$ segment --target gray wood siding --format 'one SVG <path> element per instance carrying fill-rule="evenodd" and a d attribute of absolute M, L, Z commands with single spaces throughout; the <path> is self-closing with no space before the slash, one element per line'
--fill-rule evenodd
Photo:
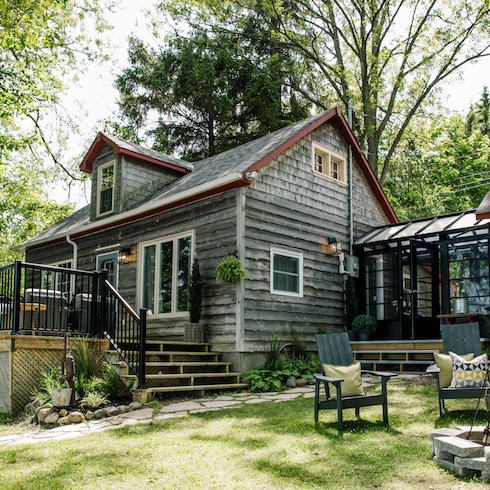
<path fill-rule="evenodd" d="M 313 349 L 315 333 L 338 331 L 343 328 L 343 278 L 339 271 L 339 259 L 327 254 L 328 236 L 337 237 L 347 249 L 349 237 L 348 187 L 318 176 L 312 172 L 312 140 L 347 157 L 348 149 L 342 137 L 333 125 L 327 123 L 291 147 L 262 168 L 246 193 L 245 230 L 247 279 L 245 286 L 244 352 L 264 351 L 275 334 L 286 340 L 291 340 L 291 328 Z M 303 253 L 303 297 L 282 296 L 270 293 L 271 246 Z M 386 219 L 367 184 L 355 161 L 354 222 L 358 229 L 385 223 Z"/>

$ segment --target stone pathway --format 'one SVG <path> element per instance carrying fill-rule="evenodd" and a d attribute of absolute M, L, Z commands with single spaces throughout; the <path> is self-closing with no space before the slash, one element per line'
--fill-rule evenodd
<path fill-rule="evenodd" d="M 36 443 L 54 440 L 60 440 L 78 437 L 88 434 L 103 432 L 107 430 L 140 424 L 147 424 L 155 421 L 184 416 L 190 414 L 234 408 L 248 404 L 255 404 L 269 402 L 275 403 L 293 400 L 299 397 L 308 398 L 314 398 L 314 386 L 291 388 L 284 392 L 264 393 L 237 393 L 209 398 L 196 399 L 185 401 L 177 401 L 164 406 L 157 412 L 151 408 L 143 408 L 115 416 L 97 420 L 84 421 L 78 424 L 59 426 L 47 430 L 30 432 L 21 434 L 0 436 L 0 446 L 10 446 L 29 443 Z M 419 378 L 419 375 L 403 374 L 391 379 L 392 381 Z M 371 386 L 371 380 L 363 379 L 363 386 Z"/>

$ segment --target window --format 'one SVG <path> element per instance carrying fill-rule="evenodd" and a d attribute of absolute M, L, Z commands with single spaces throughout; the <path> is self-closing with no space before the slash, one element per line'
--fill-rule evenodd
<path fill-rule="evenodd" d="M 313 168 L 314 172 L 328 179 L 346 185 L 346 159 L 345 157 L 314 142 L 312 143 L 313 159 Z"/>
<path fill-rule="evenodd" d="M 67 299 L 69 298 L 71 289 L 70 278 L 70 274 L 57 272 L 56 273 L 49 271 L 44 271 L 42 278 L 42 289 L 54 289 L 63 293 Z M 50 265 L 54 267 L 68 268 L 68 269 L 72 268 L 72 261 L 58 262 Z"/>
<path fill-rule="evenodd" d="M 141 288 L 140 301 L 141 307 L 146 308 L 156 315 L 163 315 L 170 316 L 183 314 L 188 311 L 188 285 L 191 265 L 192 243 L 192 233 L 188 232 L 179 235 L 141 244 L 141 264 Z"/>
<path fill-rule="evenodd" d="M 109 163 L 109 164 L 99 167 L 98 174 L 98 204 L 97 208 L 98 212 L 98 216 L 112 212 L 114 207 L 114 162 Z"/>
<path fill-rule="evenodd" d="M 303 256 L 301 253 L 272 248 L 271 251 L 271 293 L 292 296 L 303 297 Z"/>

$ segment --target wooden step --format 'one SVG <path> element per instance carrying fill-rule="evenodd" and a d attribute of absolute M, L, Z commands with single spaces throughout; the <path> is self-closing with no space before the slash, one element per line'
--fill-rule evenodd
<path fill-rule="evenodd" d="M 146 357 L 168 357 L 168 362 L 184 362 L 184 358 L 191 358 L 188 362 L 197 362 L 196 358 L 209 358 L 213 359 L 217 362 L 221 353 L 211 352 L 204 352 L 198 351 L 194 352 L 184 351 L 146 351 L 145 353 Z M 175 359 L 176 357 L 181 359 Z"/>
<path fill-rule="evenodd" d="M 154 387 L 148 389 L 149 392 L 158 393 L 187 392 L 185 391 L 200 391 L 202 392 L 216 390 L 223 391 L 241 389 L 249 389 L 250 385 L 246 383 L 236 383 L 232 384 L 227 384 L 205 385 L 183 386 Z"/>
<path fill-rule="evenodd" d="M 238 381 L 241 373 L 211 373 L 200 372 L 196 373 L 168 374 L 146 374 L 146 380 L 158 380 L 181 379 L 206 378 L 217 378 L 236 377 Z M 125 379 L 136 380 L 138 376 L 134 375 L 123 375 L 122 378 Z"/>

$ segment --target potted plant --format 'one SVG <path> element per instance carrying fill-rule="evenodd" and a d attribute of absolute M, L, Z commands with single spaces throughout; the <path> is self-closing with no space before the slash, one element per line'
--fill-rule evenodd
<path fill-rule="evenodd" d="M 377 327 L 377 323 L 376 319 L 369 315 L 359 315 L 354 318 L 352 324 L 352 328 L 354 332 L 358 333 L 359 337 L 359 340 L 369 340 L 369 335 L 375 332 Z"/>
<path fill-rule="evenodd" d="M 358 314 L 359 309 L 358 306 L 358 301 L 355 294 L 354 280 L 353 280 L 352 276 L 348 275 L 344 285 L 345 303 L 345 319 L 346 329 L 350 340 L 357 340 L 357 334 L 353 331 L 352 327 L 352 323 L 355 318 Z"/>
<path fill-rule="evenodd" d="M 197 257 L 195 257 L 193 263 L 188 288 L 188 299 L 189 321 L 184 327 L 184 342 L 194 342 L 203 343 L 205 335 L 205 328 L 200 322 L 202 303 L 202 296 L 203 282 Z"/>
<path fill-rule="evenodd" d="M 231 281 L 236 282 L 246 277 L 246 273 L 241 264 L 240 259 L 232 255 L 228 255 L 217 265 L 216 274 L 217 272 L 216 278 L 218 282 L 223 281 Z"/>

